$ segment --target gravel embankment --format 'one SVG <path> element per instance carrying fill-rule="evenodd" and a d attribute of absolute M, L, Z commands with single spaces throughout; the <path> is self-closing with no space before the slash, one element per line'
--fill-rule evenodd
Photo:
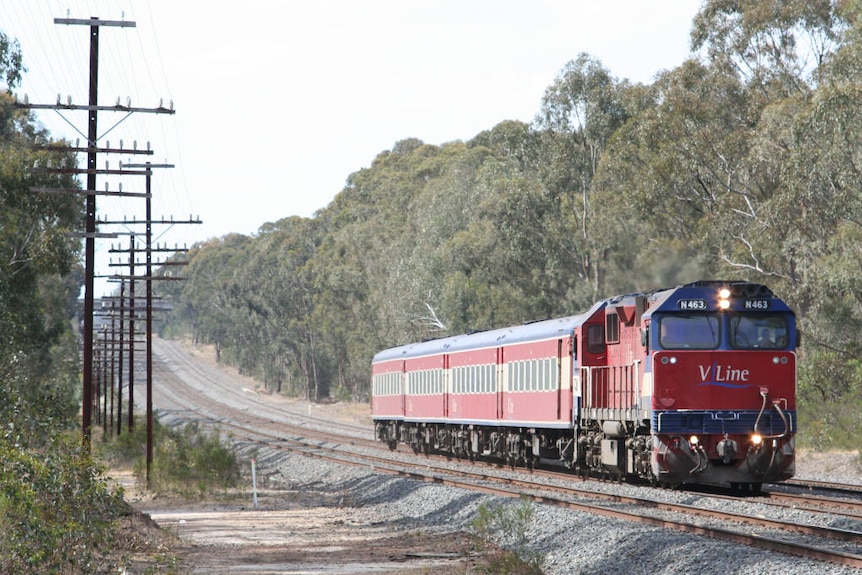
<path fill-rule="evenodd" d="M 717 540 L 534 503 L 534 516 L 525 538 L 531 542 L 527 551 L 543 556 L 544 574 L 634 573 L 672 575 L 693 575 L 731 572 L 742 575 L 761 575 L 775 573 L 786 575 L 844 575 L 861 572 L 855 569 L 797 558 Z M 427 533 L 469 531 L 479 505 L 518 505 L 518 501 L 376 473 L 372 470 L 338 465 L 302 456 L 257 452 L 258 459 L 268 471 L 263 479 L 272 487 L 283 487 L 309 492 L 341 493 L 354 514 L 358 511 L 369 524 L 386 523 L 396 532 L 422 531 Z M 793 517 L 800 522 L 816 522 L 799 511 L 769 509 L 762 512 L 774 518 Z M 690 493 L 662 490 L 661 495 L 664 500 L 690 503 L 698 497 Z M 635 495 L 644 488 L 600 484 L 599 488 Z M 743 502 L 737 512 L 752 512 L 751 506 Z M 848 529 L 862 531 L 862 525 L 842 525 Z M 853 458 L 844 464 L 855 468 Z"/>
<path fill-rule="evenodd" d="M 533 504 L 534 516 L 525 538 L 530 542 L 528 551 L 543 556 L 543 572 L 549 575 L 628 573 L 650 575 L 704 575 L 718 573 L 745 575 L 781 574 L 786 575 L 848 575 L 862 572 L 855 569 L 807 560 L 713 539 L 540 504 Z M 239 445 L 240 452 L 247 457 L 257 457 L 260 487 L 275 489 L 280 488 L 309 493 L 339 494 L 350 520 L 369 525 L 387 525 L 393 532 L 450 533 L 468 531 L 480 505 L 518 505 L 519 501 L 377 473 L 369 467 L 351 467 L 276 451 L 261 446 Z M 796 476 L 803 478 L 862 483 L 858 454 L 801 455 Z M 843 528 L 862 532 L 862 522 L 773 508 L 746 502 L 735 504 L 739 513 L 756 513 L 778 519 L 783 516 L 801 523 L 839 523 Z M 698 499 L 697 494 L 653 489 L 662 500 L 691 503 Z M 596 484 L 596 488 L 644 498 L 643 487 L 611 484 Z M 291 409 L 280 404 L 287 420 Z M 216 368 L 209 377 L 219 377 Z M 696 517 L 692 522 L 707 522 Z M 215 387 L 210 380 L 207 389 Z"/>

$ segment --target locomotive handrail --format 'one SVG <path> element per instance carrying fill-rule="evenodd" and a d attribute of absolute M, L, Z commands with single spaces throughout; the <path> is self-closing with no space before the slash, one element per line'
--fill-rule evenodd
<path fill-rule="evenodd" d="M 779 405 L 781 399 L 773 400 L 773 407 L 777 412 L 784 425 L 784 430 L 781 434 L 773 435 L 764 435 L 762 439 L 780 439 L 786 437 L 790 431 L 790 427 L 787 416 Z M 762 405 L 754 424 L 754 430 L 757 434 L 761 418 L 766 410 L 766 407 L 768 399 L 768 391 L 766 388 L 762 388 L 760 394 L 763 400 Z"/>

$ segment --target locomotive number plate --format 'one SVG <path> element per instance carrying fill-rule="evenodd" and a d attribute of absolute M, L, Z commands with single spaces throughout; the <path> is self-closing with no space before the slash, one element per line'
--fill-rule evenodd
<path fill-rule="evenodd" d="M 770 301 L 765 299 L 750 299 L 744 301 L 744 308 L 748 310 L 765 310 L 769 309 L 770 305 Z"/>
<path fill-rule="evenodd" d="M 706 300 L 702 299 L 680 299 L 677 303 L 678 309 L 690 311 L 691 310 L 698 311 L 707 310 L 707 305 Z"/>

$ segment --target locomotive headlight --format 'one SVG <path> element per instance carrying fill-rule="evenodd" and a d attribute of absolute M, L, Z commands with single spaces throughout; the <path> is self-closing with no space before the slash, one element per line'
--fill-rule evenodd
<path fill-rule="evenodd" d="M 689 438 L 689 442 L 692 447 L 696 447 L 699 443 L 699 439 L 697 435 L 693 435 Z"/>
<path fill-rule="evenodd" d="M 762 436 L 759 434 L 753 434 L 751 438 L 752 444 L 755 446 L 760 446 L 762 443 Z"/>
<path fill-rule="evenodd" d="M 718 293 L 719 297 L 718 305 L 720 310 L 724 310 L 729 309 L 730 305 L 729 298 L 731 294 L 729 289 L 725 288 L 721 288 Z"/>

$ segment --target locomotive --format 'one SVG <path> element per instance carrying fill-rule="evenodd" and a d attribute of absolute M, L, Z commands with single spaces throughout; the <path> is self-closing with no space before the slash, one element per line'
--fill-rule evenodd
<path fill-rule="evenodd" d="M 393 449 L 403 442 L 418 452 L 443 452 L 459 458 L 494 457 L 514 465 L 535 466 L 540 461 L 561 464 L 581 474 L 599 474 L 627 480 L 646 480 L 660 485 L 707 484 L 757 491 L 764 482 L 777 482 L 793 477 L 795 466 L 794 441 L 796 426 L 796 350 L 799 340 L 793 311 L 765 285 L 740 281 L 700 281 L 671 288 L 624 295 L 599 301 L 583 314 L 409 344 L 381 351 L 372 360 L 372 414 L 376 437 Z"/>

